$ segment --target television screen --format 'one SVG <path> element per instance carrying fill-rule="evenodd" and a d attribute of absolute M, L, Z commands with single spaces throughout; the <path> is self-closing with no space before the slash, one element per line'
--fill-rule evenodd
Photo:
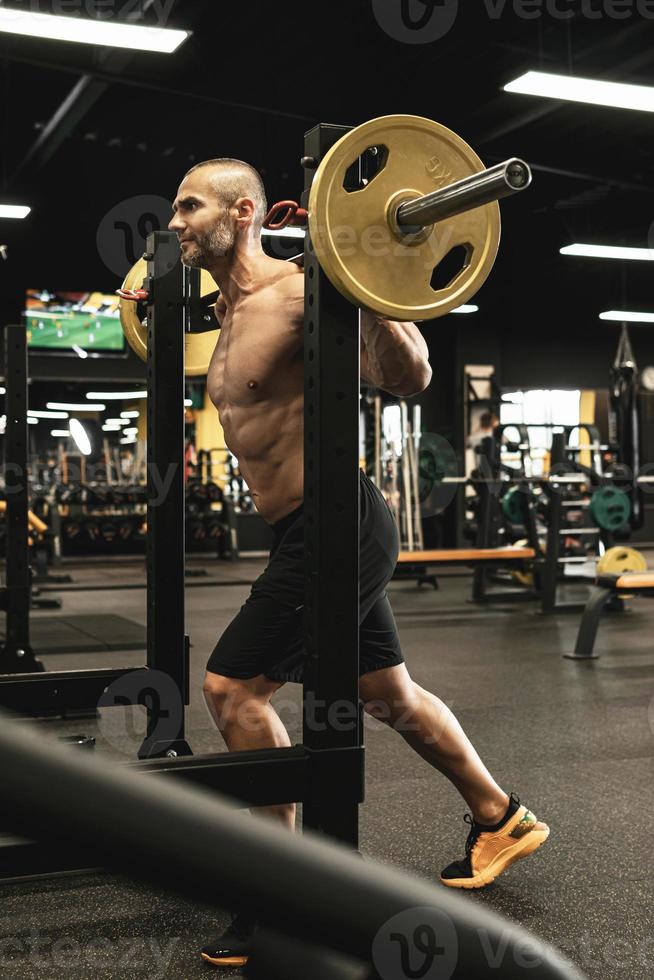
<path fill-rule="evenodd" d="M 77 350 L 124 353 L 125 342 L 119 316 L 119 300 L 118 296 L 95 292 L 69 292 L 29 289 L 26 298 L 26 308 L 23 314 L 27 332 L 28 347 L 58 351 L 73 351 Z"/>

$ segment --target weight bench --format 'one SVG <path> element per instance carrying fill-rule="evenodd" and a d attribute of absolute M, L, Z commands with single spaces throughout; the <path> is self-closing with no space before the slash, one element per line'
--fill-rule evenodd
<path fill-rule="evenodd" d="M 574 653 L 562 655 L 567 659 L 580 660 L 598 659 L 599 655 L 593 653 L 597 632 L 602 614 L 608 603 L 614 598 L 624 598 L 633 594 L 646 597 L 654 597 L 654 572 L 632 572 L 634 573 L 606 574 L 598 576 L 587 603 L 581 621 Z"/>
<path fill-rule="evenodd" d="M 523 547 L 509 547 L 491 548 L 450 549 L 425 551 L 406 551 L 400 553 L 395 572 L 401 569 L 406 572 L 406 577 L 411 577 L 413 568 L 425 570 L 417 573 L 418 585 L 428 582 L 438 589 L 436 577 L 424 573 L 431 566 L 467 565 L 473 568 L 481 564 L 500 567 L 515 565 L 522 566 L 526 561 L 533 560 L 536 556 L 534 549 Z"/>

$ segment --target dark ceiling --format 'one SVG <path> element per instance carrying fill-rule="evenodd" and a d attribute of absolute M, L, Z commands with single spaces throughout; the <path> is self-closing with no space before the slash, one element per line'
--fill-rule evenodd
<path fill-rule="evenodd" d="M 114 289 L 130 262 L 97 242 L 103 218 L 125 200 L 150 194 L 171 201 L 181 176 L 193 162 L 218 155 L 248 159 L 262 172 L 270 200 L 299 195 L 303 176 L 299 164 L 305 131 L 319 121 L 355 124 L 376 116 L 399 112 L 429 116 L 460 132 L 489 164 L 516 155 L 532 163 L 535 183 L 527 193 L 503 204 L 503 244 L 495 270 L 478 298 L 482 321 L 508 334 L 547 330 L 559 337 L 572 329 L 590 338 L 615 327 L 598 322 L 598 313 L 609 308 L 653 309 L 649 263 L 604 262 L 559 257 L 558 248 L 575 241 L 646 246 L 654 219 L 653 114 L 568 104 L 501 92 L 502 85 L 531 68 L 646 84 L 654 84 L 654 3 L 603 0 L 527 2 L 492 0 L 436 0 L 435 17 L 454 16 L 450 30 L 432 43 L 403 43 L 379 25 L 403 0 L 333 0 L 329 2 L 181 0 L 146 0 L 145 23 L 155 23 L 162 8 L 170 9 L 168 25 L 192 30 L 192 37 L 173 55 L 140 54 L 53 41 L 2 37 L 2 200 L 31 204 L 34 212 L 23 222 L 0 221 L 0 242 L 9 246 L 9 261 L 0 262 L 1 319 L 17 317 L 27 283 L 73 289 Z M 66 11 L 93 14 L 94 0 L 70 1 Z M 428 10 L 421 0 L 408 0 L 414 17 Z M 136 6 L 130 0 L 115 0 L 117 15 Z M 31 6 L 45 12 L 54 5 L 31 0 Z"/>

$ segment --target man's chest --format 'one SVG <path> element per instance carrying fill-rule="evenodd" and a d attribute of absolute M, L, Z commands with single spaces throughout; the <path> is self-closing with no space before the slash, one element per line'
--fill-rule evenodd
<path fill-rule="evenodd" d="M 273 398 L 286 391 L 290 394 L 301 380 L 302 368 L 302 334 L 298 329 L 269 313 L 259 314 L 245 311 L 241 314 L 232 316 L 228 314 L 223 321 L 217 344 L 209 368 L 207 382 L 209 396 L 218 409 L 246 405 Z"/>

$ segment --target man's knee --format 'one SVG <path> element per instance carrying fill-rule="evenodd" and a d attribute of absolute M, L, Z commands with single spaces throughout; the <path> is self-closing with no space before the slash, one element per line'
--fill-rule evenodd
<path fill-rule="evenodd" d="M 250 679 L 233 678 L 206 672 L 203 688 L 205 699 L 216 720 L 222 725 L 234 717 L 236 712 L 245 706 L 254 707 L 267 704 L 275 691 L 282 687 L 280 683 L 271 681 L 262 676 Z"/>
<path fill-rule="evenodd" d="M 364 705 L 364 710 L 373 717 L 380 721 L 393 724 L 398 717 L 412 711 L 418 704 L 418 690 L 403 665 L 360 676 L 359 693 Z"/>
<path fill-rule="evenodd" d="M 410 702 L 416 699 L 417 691 L 416 686 L 410 677 L 404 664 L 371 672 L 361 676 L 359 680 L 359 690 L 360 696 L 364 702 L 381 701 L 399 701 Z"/>

